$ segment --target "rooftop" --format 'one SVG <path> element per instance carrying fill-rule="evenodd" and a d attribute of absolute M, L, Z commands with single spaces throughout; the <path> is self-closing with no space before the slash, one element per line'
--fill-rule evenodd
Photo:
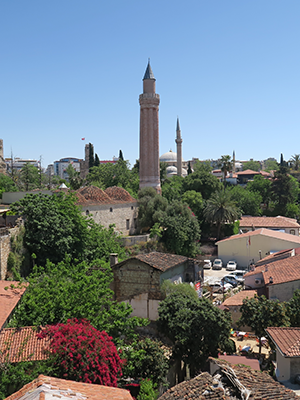
<path fill-rule="evenodd" d="M 0 312 L 0 331 L 3 327 L 11 314 L 24 293 L 27 287 L 27 283 L 20 286 L 20 282 L 14 281 L 10 281 L 0 280 L 0 305 L 1 303 Z"/>
<path fill-rule="evenodd" d="M 291 248 L 291 243 L 294 243 L 300 246 L 300 237 L 283 232 L 273 230 L 264 228 L 263 228 L 252 231 L 251 231 L 241 234 L 234 235 L 219 241 L 216 244 L 222 243 L 227 241 L 240 239 L 243 238 L 247 238 L 261 235 L 277 239 L 283 240 L 289 242 L 289 244 L 287 244 L 287 248 Z"/>
<path fill-rule="evenodd" d="M 259 175 L 260 173 L 261 172 L 250 170 L 251 169 L 246 169 L 248 170 L 242 171 L 237 172 L 238 177 L 239 176 L 248 175 Z"/>
<path fill-rule="evenodd" d="M 48 358 L 46 352 L 49 348 L 49 339 L 38 339 L 37 336 L 38 331 L 36 327 L 23 327 L 19 328 L 12 328 L 2 329 L 0 332 L 0 363 L 7 362 L 14 363 L 24 361 L 30 361 L 43 360 Z"/>
<path fill-rule="evenodd" d="M 107 204 L 114 204 L 130 202 L 131 203 L 137 201 L 124 189 L 116 186 L 107 188 L 105 191 L 95 186 L 91 185 L 92 186 L 87 186 L 79 189 L 75 192 L 78 199 L 77 204 L 84 205 Z"/>
<path fill-rule="evenodd" d="M 300 228 L 300 225 L 298 224 L 296 219 L 288 218 L 280 216 L 272 217 L 265 217 L 267 216 L 259 217 L 247 216 L 243 216 L 240 220 L 240 227 L 250 227 L 254 226 L 256 228 L 263 228 L 261 227 L 268 228 Z"/>
<path fill-rule="evenodd" d="M 300 328 L 288 327 L 268 327 L 266 331 L 280 351 L 285 357 L 300 357 Z"/>
<path fill-rule="evenodd" d="M 39 375 L 39 377 L 23 387 L 17 392 L 6 398 L 6 400 L 15 400 L 19 399 L 26 400 L 54 399 L 67 400 L 108 400 L 106 399 L 115 400 L 133 400 L 128 390 L 111 387 L 95 384 L 90 384 L 55 378 L 42 375 Z"/>
<path fill-rule="evenodd" d="M 257 291 L 255 290 L 243 290 L 228 298 L 221 304 L 224 306 L 240 306 L 243 304 L 243 300 L 247 298 L 253 298 L 257 293 Z"/>

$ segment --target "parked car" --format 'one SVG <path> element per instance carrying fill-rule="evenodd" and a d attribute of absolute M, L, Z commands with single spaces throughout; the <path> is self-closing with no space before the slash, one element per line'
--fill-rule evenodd
<path fill-rule="evenodd" d="M 236 270 L 237 266 L 237 263 L 234 261 L 230 261 L 227 263 L 226 270 L 228 271 L 232 271 Z"/>
<path fill-rule="evenodd" d="M 223 266 L 222 260 L 220 259 L 215 259 L 213 263 L 213 265 L 212 269 L 219 270 L 221 270 Z"/>
<path fill-rule="evenodd" d="M 204 263 L 203 268 L 206 269 L 211 269 L 212 265 L 211 261 L 209 260 L 204 260 Z"/>
<path fill-rule="evenodd" d="M 248 271 L 240 270 L 235 270 L 235 271 L 230 273 L 229 276 L 232 276 L 237 280 L 238 284 L 243 284 L 245 280 L 244 278 L 244 274 Z"/>
<path fill-rule="evenodd" d="M 226 275 L 224 276 L 223 277 L 221 281 L 222 281 L 222 282 L 231 284 L 233 287 L 237 287 L 238 283 L 239 283 L 233 275 Z"/>
<path fill-rule="evenodd" d="M 234 287 L 231 284 L 227 283 L 220 282 L 216 282 L 209 285 L 210 288 L 213 293 L 223 293 L 223 291 L 226 292 Z"/>

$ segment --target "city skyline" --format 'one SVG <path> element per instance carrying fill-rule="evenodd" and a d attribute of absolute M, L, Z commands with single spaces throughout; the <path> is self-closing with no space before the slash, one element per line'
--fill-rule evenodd
<path fill-rule="evenodd" d="M 176 151 L 176 122 L 179 117 L 183 142 L 182 159 L 216 159 L 235 150 L 237 159 L 244 160 L 251 159 L 262 160 L 272 156 L 278 160 L 282 152 L 286 161 L 294 154 L 300 153 L 295 145 L 300 127 L 299 108 L 299 53 L 297 47 L 300 30 L 298 23 L 300 4 L 295 0 L 284 4 L 277 0 L 261 2 L 242 3 L 238 1 L 223 2 L 187 1 L 161 2 L 154 0 L 151 4 L 135 1 L 125 3 L 118 0 L 108 4 L 92 0 L 84 2 L 78 0 L 54 1 L 48 4 L 30 0 L 25 3 L 19 1 L 0 3 L 0 49 L 2 56 L 0 67 L 1 90 L 0 95 L 0 135 L 4 143 L 4 156 L 37 159 L 42 158 L 43 167 L 65 157 L 84 158 L 84 146 L 91 141 L 101 161 L 117 157 L 120 149 L 133 166 L 139 155 L 139 109 L 138 98 L 142 91 L 142 80 L 149 56 L 156 81 L 157 91 L 161 98 L 159 114 L 160 124 L 160 155 L 170 150 Z"/>

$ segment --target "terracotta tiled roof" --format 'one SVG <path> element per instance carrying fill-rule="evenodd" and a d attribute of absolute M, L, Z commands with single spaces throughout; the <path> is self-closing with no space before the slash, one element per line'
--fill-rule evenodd
<path fill-rule="evenodd" d="M 300 280 L 300 255 L 295 255 L 295 256 L 282 259 L 256 267 L 254 271 L 249 272 L 243 276 L 246 278 L 248 276 L 254 275 L 258 273 L 262 273 L 265 284 L 273 285 L 288 282 Z M 273 280 L 273 283 L 269 284 L 271 276 Z"/>
<path fill-rule="evenodd" d="M 35 400 L 53 398 L 62 399 L 85 400 L 133 400 L 128 390 L 99 385 L 78 382 L 39 375 L 39 377 L 23 387 L 17 392 L 6 398 L 6 400 L 16 400 L 20 399 L 25 400 Z"/>
<path fill-rule="evenodd" d="M 150 253 L 137 255 L 135 258 L 150 265 L 151 266 L 162 271 L 164 271 L 175 266 L 183 263 L 188 260 L 188 258 L 183 256 L 165 253 L 156 252 L 152 252 Z"/>
<path fill-rule="evenodd" d="M 13 363 L 23 361 L 30 361 L 43 360 L 47 358 L 46 352 L 45 351 L 49 349 L 49 340 L 45 338 L 46 339 L 37 339 L 37 329 L 34 327 L 23 327 L 21 328 L 9 328 L 0 330 L 0 362 L 9 362 Z"/>
<path fill-rule="evenodd" d="M 218 372 L 224 377 L 223 384 L 225 384 L 227 389 L 233 394 L 230 398 L 232 399 L 243 398 L 242 396 L 235 396 L 236 391 L 232 393 L 230 382 L 227 377 L 229 374 L 232 378 L 236 377 L 239 382 L 244 388 L 250 392 L 248 399 L 251 400 L 270 400 L 279 399 L 283 400 L 300 399 L 291 389 L 286 389 L 283 385 L 276 381 L 266 372 L 257 371 L 240 365 L 234 365 L 222 360 L 214 359 L 210 358 L 210 361 L 218 366 L 219 368 Z"/>
<path fill-rule="evenodd" d="M 261 174 L 257 171 L 255 171 L 248 169 L 244 171 L 241 171 L 237 172 L 238 177 L 239 176 L 242 175 L 240 176 L 245 175 L 257 175 Z"/>
<path fill-rule="evenodd" d="M 291 244 L 294 243 L 300 246 L 300 237 L 283 232 L 276 231 L 264 228 L 263 228 L 252 231 L 251 231 L 241 234 L 234 235 L 224 239 L 216 243 L 216 244 L 221 243 L 226 241 L 235 240 L 242 238 L 246 238 L 260 235 L 267 236 L 269 237 L 287 241 L 288 242 L 287 247 L 291 247 Z"/>
<path fill-rule="evenodd" d="M 117 187 L 118 186 L 114 186 L 106 189 L 105 188 L 105 192 L 111 199 L 119 201 L 129 202 L 133 202 L 137 201 L 123 188 Z"/>
<path fill-rule="evenodd" d="M 298 224 L 296 219 L 293 219 L 280 216 L 274 217 L 259 217 L 247 216 L 243 216 L 240 220 L 240 226 L 241 228 L 245 227 L 250 228 L 253 226 L 256 228 L 300 228 L 300 225 Z"/>
<path fill-rule="evenodd" d="M 136 200 L 124 189 L 116 186 L 108 188 L 104 191 L 96 186 L 87 186 L 77 190 L 75 193 L 78 199 L 77 204 L 82 205 L 110 204 L 124 203 L 131 202 L 136 202 Z"/>
<path fill-rule="evenodd" d="M 280 350 L 282 354 L 286 357 L 300 357 L 300 328 L 288 327 L 270 327 L 266 329 L 267 334 L 268 333 L 272 340 Z"/>
<path fill-rule="evenodd" d="M 231 297 L 226 299 L 222 304 L 222 305 L 227 306 L 240 306 L 243 304 L 243 300 L 247 298 L 253 298 L 257 293 L 257 291 L 255 290 L 243 290 L 239 292 Z"/>
<path fill-rule="evenodd" d="M 224 389 L 218 387 L 217 383 L 209 373 L 205 372 L 188 381 L 184 381 L 173 387 L 163 394 L 158 400 L 195 400 L 200 399 L 198 400 L 215 399 L 213 400 L 222 399 L 228 400 L 231 398 L 225 394 Z"/>
<path fill-rule="evenodd" d="M 269 172 L 261 170 L 260 173 L 262 176 L 270 177 L 271 175 Z"/>
<path fill-rule="evenodd" d="M 28 284 L 25 283 L 18 287 L 21 282 L 10 281 L 6 281 L 2 280 L 0 283 L 0 330 L 4 326 L 8 318 L 13 311 L 25 291 Z"/>
<path fill-rule="evenodd" d="M 253 369 L 259 371 L 261 370 L 260 367 L 259 361 L 256 359 L 250 358 L 245 356 L 231 355 L 220 355 L 218 356 L 219 360 L 223 360 L 231 364 L 236 365 L 243 365 L 248 366 Z"/>

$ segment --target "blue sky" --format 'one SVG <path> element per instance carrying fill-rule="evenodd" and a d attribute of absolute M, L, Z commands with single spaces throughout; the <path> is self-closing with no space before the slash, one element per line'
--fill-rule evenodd
<path fill-rule="evenodd" d="M 252 158 L 260 160 L 270 157 L 279 159 L 281 151 L 286 159 L 300 152 L 299 139 L 300 118 L 299 107 L 300 93 L 299 74 L 300 0 L 253 0 L 249 1 L 221 0 L 170 1 L 166 0 L 113 0 L 106 2 L 99 0 L 1 0 L 0 6 L 0 136 L 4 141 L 4 156 L 9 157 L 12 151 L 14 156 L 24 158 L 42 158 L 43 166 L 63 157 L 84 157 L 84 143 L 92 142 L 100 159 L 110 159 L 121 150 L 132 165 L 139 156 L 139 108 L 138 97 L 142 90 L 142 80 L 149 56 L 156 81 L 156 90 L 160 95 L 160 154 L 175 149 L 175 135 L 176 119 L 179 115 L 183 141 L 183 158 L 187 160 L 196 157 L 203 159 L 218 158 L 235 150 L 237 159 L 245 160 Z"/>

